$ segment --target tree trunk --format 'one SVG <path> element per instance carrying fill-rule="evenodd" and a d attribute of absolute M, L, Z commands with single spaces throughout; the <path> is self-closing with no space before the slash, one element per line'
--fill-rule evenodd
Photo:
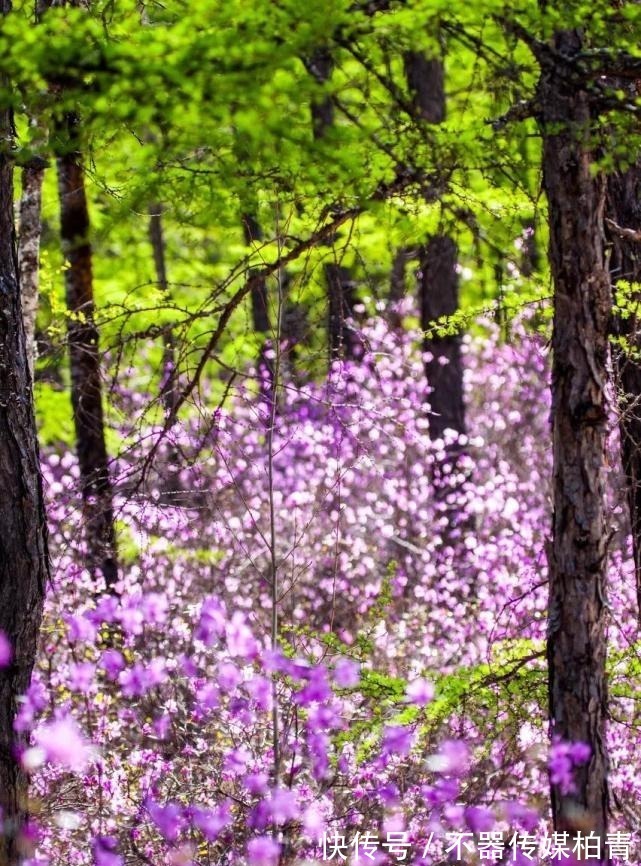
<path fill-rule="evenodd" d="M 251 296 L 252 317 L 254 330 L 258 333 L 265 334 L 269 333 L 270 327 L 266 280 L 262 279 L 252 285 Z M 262 241 L 262 233 L 256 217 L 246 213 L 242 219 L 246 246 L 251 246 Z"/>
<path fill-rule="evenodd" d="M 16 758 L 17 751 L 25 745 L 23 737 L 12 730 L 18 698 L 28 687 L 35 659 L 48 569 L 46 538 L 46 517 L 42 492 L 37 438 L 20 300 L 13 209 L 13 172 L 10 157 L 13 128 L 11 113 L 4 109 L 0 114 L 0 134 L 3 144 L 0 154 L 0 310 L 0 505 L 0 629 L 9 639 L 13 648 L 13 659 L 8 667 L 0 668 L 0 809 L 3 817 L 0 821 L 0 866 L 17 866 L 21 853 L 20 832 L 26 818 L 27 806 L 27 780 Z M 0 13 L 7 14 L 10 10 L 9 0 L 0 0 Z"/>
<path fill-rule="evenodd" d="M 590 148 L 591 119 L 588 93 L 556 68 L 553 55 L 542 60 L 539 96 L 543 142 L 543 178 L 549 206 L 550 260 L 554 289 L 554 312 L 552 389 L 553 466 L 553 522 L 549 564 L 549 612 L 548 633 L 549 707 L 552 737 L 589 744 L 592 758 L 575 772 L 576 792 L 564 794 L 558 786 L 551 786 L 554 827 L 561 832 L 594 831 L 603 837 L 607 828 L 608 790 L 605 736 L 607 693 L 605 668 L 606 654 L 606 611 L 605 602 L 608 535 L 604 500 L 606 471 L 608 354 L 611 301 L 609 281 L 604 264 L 603 232 L 604 178 L 595 171 Z M 579 31 L 565 31 L 555 34 L 554 47 L 559 56 L 571 56 L 582 48 Z"/>
<path fill-rule="evenodd" d="M 270 331 L 270 323 L 266 279 L 261 279 L 254 282 L 250 292 L 253 328 L 255 333 L 261 335 L 262 339 L 261 346 L 258 353 L 257 366 L 260 391 L 269 406 L 273 396 L 273 364 L 267 356 L 268 345 L 268 335 Z M 262 240 L 262 234 L 260 226 L 256 218 L 250 214 L 245 214 L 242 219 L 246 245 L 251 247 Z M 251 269 L 248 276 L 252 276 L 253 271 Z"/>
<path fill-rule="evenodd" d="M 424 340 L 424 351 L 433 357 L 425 363 L 426 375 L 430 389 L 430 427 L 432 438 L 441 438 L 446 428 L 461 434 L 465 433 L 465 412 L 463 390 L 463 367 L 461 355 L 461 337 L 458 333 L 441 337 L 429 333 Z M 446 235 L 436 235 L 419 249 L 419 296 L 422 330 L 432 332 L 435 319 L 456 314 L 459 304 L 456 242 Z M 407 52 L 404 57 L 406 77 L 416 113 L 424 121 L 431 124 L 441 124 L 446 118 L 446 104 L 443 63 L 439 59 L 429 58 L 419 52 Z"/>
<path fill-rule="evenodd" d="M 94 318 L 94 308 L 91 246 L 89 240 L 89 217 L 81 155 L 77 149 L 78 137 L 78 117 L 68 114 L 65 124 L 57 130 L 63 148 L 57 160 L 58 171 L 61 229 L 63 251 L 69 265 L 65 273 L 66 293 L 68 312 L 68 336 L 71 379 L 71 395 L 76 436 L 76 445 L 81 478 L 88 561 L 89 567 L 94 574 L 100 571 L 109 590 L 117 580 L 117 560 L 111 483 L 105 439 L 98 333 Z"/>
<path fill-rule="evenodd" d="M 18 253 L 20 285 L 27 356 L 30 374 L 33 382 L 35 356 L 35 331 L 38 303 L 39 281 L 39 257 L 41 230 L 41 208 L 44 165 L 34 161 L 33 165 L 26 166 L 22 172 L 22 192 L 19 211 L 19 236 Z"/>
<path fill-rule="evenodd" d="M 351 277 L 349 269 L 336 263 L 327 263 L 324 268 L 328 299 L 328 342 L 330 360 L 341 358 L 354 359 L 362 354 L 363 346 L 354 329 L 347 324 L 346 319 L 354 319 L 354 305 L 356 301 L 355 284 Z M 322 139 L 334 122 L 334 106 L 329 96 L 312 101 L 311 109 L 313 130 L 315 140 Z M 330 80 L 333 67 L 333 59 L 328 49 L 318 49 L 307 63 L 307 68 L 320 85 Z"/>
<path fill-rule="evenodd" d="M 626 478 L 627 496 L 629 509 L 637 594 L 637 616 L 641 622 L 641 366 L 637 354 L 641 349 L 641 329 L 639 323 L 639 307 L 641 296 L 636 292 L 625 297 L 626 314 L 617 316 L 614 321 L 616 334 L 626 341 L 626 348 L 618 346 L 614 353 L 614 364 L 619 396 L 619 427 L 623 467 Z M 641 243 L 616 230 L 615 226 L 641 232 L 641 162 L 625 171 L 613 173 L 608 179 L 606 212 L 610 220 L 609 238 L 611 243 L 609 267 L 611 283 L 614 287 L 620 280 L 630 284 L 641 282 Z"/>
<path fill-rule="evenodd" d="M 328 322 L 330 359 L 344 358 L 355 359 L 362 350 L 361 342 L 353 326 L 348 323 L 348 319 L 353 319 L 356 299 L 355 288 L 349 269 L 334 263 L 327 263 L 325 267 L 325 274 L 328 296 Z"/>
<path fill-rule="evenodd" d="M 174 337 L 171 326 L 167 325 L 164 329 L 163 340 L 163 354 L 161 376 L 161 397 L 163 405 L 168 416 L 172 416 L 175 408 L 177 396 L 176 366 Z M 166 268 L 165 247 L 162 223 L 162 204 L 156 203 L 149 207 L 149 237 L 152 249 L 157 282 L 165 298 L 169 301 L 170 295 Z"/>
<path fill-rule="evenodd" d="M 407 83 L 412 97 L 414 109 L 417 115 L 428 123 L 437 124 L 442 123 L 446 117 L 446 107 L 444 83 L 444 70 L 443 63 L 438 58 L 428 58 L 421 52 L 409 51 L 404 56 L 405 71 Z"/>
<path fill-rule="evenodd" d="M 457 333 L 440 336 L 433 333 L 435 321 L 442 317 L 454 315 L 458 310 L 457 246 L 449 236 L 441 235 L 431 238 L 420 252 L 420 297 L 421 327 L 428 334 L 424 339 L 424 351 L 432 356 L 425 363 L 426 375 L 430 389 L 430 431 L 432 438 L 442 438 L 445 430 L 449 429 L 461 434 L 465 432 L 465 413 L 463 389 L 463 367 L 461 353 L 461 335 Z"/>

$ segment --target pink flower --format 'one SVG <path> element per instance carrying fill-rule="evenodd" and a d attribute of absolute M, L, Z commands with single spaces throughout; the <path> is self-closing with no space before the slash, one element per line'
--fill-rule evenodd
<path fill-rule="evenodd" d="M 256 657 L 258 650 L 258 645 L 245 621 L 243 614 L 239 612 L 235 612 L 232 617 L 231 622 L 227 624 L 226 629 L 227 647 L 231 656 L 249 659 Z"/>
<path fill-rule="evenodd" d="M 441 745 L 437 754 L 432 756 L 428 759 L 428 766 L 435 772 L 450 774 L 450 775 L 459 776 L 465 773 L 467 766 L 469 755 L 468 749 L 464 742 L 457 740 L 445 740 Z"/>
<path fill-rule="evenodd" d="M 383 732 L 382 747 L 383 754 L 389 756 L 394 755 L 407 756 L 411 748 L 413 737 L 413 733 L 411 729 L 405 726 L 397 725 L 390 725 L 385 727 Z"/>
<path fill-rule="evenodd" d="M 266 836 L 251 839 L 247 846 L 247 858 L 250 866 L 276 866 L 280 853 L 280 845 L 270 837 Z"/>
<path fill-rule="evenodd" d="M 82 662 L 70 665 L 69 674 L 69 688 L 73 691 L 79 692 L 86 695 L 89 692 L 94 681 L 96 670 L 95 665 L 89 662 Z"/>
<path fill-rule="evenodd" d="M 228 826 L 232 821 L 231 805 L 230 801 L 224 801 L 222 804 L 214 809 L 205 809 L 197 807 L 193 810 L 193 823 L 201 832 L 208 841 L 213 842 L 216 840 L 224 828 Z"/>
<path fill-rule="evenodd" d="M 334 668 L 334 682 L 337 687 L 342 688 L 349 688 L 358 685 L 360 678 L 360 665 L 349 659 L 343 658 L 338 661 Z"/>
<path fill-rule="evenodd" d="M 26 750 L 22 758 L 23 766 L 28 770 L 33 770 L 40 766 L 46 761 L 72 771 L 83 771 L 96 754 L 96 749 L 85 739 L 76 722 L 70 717 L 66 717 L 45 724 L 35 732 L 34 737 L 35 746 Z"/>
<path fill-rule="evenodd" d="M 99 836 L 94 840 L 93 847 L 93 856 L 95 866 L 121 866 L 124 862 L 122 857 L 117 851 L 117 842 L 113 837 L 105 836 Z"/>
<path fill-rule="evenodd" d="M 409 683 L 406 689 L 406 697 L 409 702 L 420 707 L 425 707 L 434 699 L 434 687 L 432 683 L 425 679 L 419 678 Z"/>

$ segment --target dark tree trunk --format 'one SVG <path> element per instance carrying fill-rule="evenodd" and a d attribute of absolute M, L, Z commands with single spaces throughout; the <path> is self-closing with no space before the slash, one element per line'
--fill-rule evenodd
<path fill-rule="evenodd" d="M 552 786 L 552 807 L 555 829 L 572 833 L 592 830 L 604 837 L 607 827 L 608 794 L 605 734 L 607 697 L 606 672 L 606 610 L 605 603 L 608 536 L 605 503 L 609 329 L 611 302 L 609 279 L 604 264 L 603 231 L 604 179 L 596 173 L 590 149 L 591 117 L 588 94 L 545 57 L 542 62 L 539 96 L 543 142 L 543 179 L 548 201 L 550 242 L 549 253 L 554 289 L 552 396 L 553 460 L 553 522 L 549 564 L 549 610 L 548 633 L 549 707 L 552 737 L 589 744 L 592 753 L 589 762 L 575 770 L 576 793 L 563 794 L 558 786 Z M 557 32 L 553 46 L 560 56 L 571 56 L 582 48 L 579 31 Z"/>
<path fill-rule="evenodd" d="M 325 267 L 325 274 L 328 296 L 328 326 L 330 358 L 357 358 L 362 351 L 362 344 L 353 326 L 348 320 L 354 321 L 354 306 L 356 301 L 355 286 L 348 268 L 334 263 L 327 263 Z"/>
<path fill-rule="evenodd" d="M 412 51 L 406 53 L 404 57 L 406 79 L 416 114 L 428 123 L 437 124 L 442 123 L 446 117 L 446 106 L 444 82 L 444 67 L 440 59 L 426 57 L 423 53 Z"/>
<path fill-rule="evenodd" d="M 618 385 L 620 418 L 619 425 L 623 467 L 626 479 L 637 593 L 637 615 L 641 621 L 641 365 L 637 354 L 641 349 L 641 335 L 640 314 L 641 296 L 636 292 L 631 296 L 626 293 L 627 314 L 617 316 L 614 322 L 617 335 L 625 339 L 627 348 L 617 347 L 614 353 L 614 366 Z M 606 211 L 609 219 L 611 249 L 609 262 L 611 283 L 614 287 L 621 280 L 629 284 L 641 282 L 641 162 L 625 171 L 612 174 L 608 179 Z M 616 227 L 640 233 L 636 239 L 628 237 Z"/>
<path fill-rule="evenodd" d="M 94 319 L 94 308 L 91 247 L 89 239 L 89 217 L 81 155 L 77 148 L 78 136 L 78 117 L 68 114 L 64 127 L 57 130 L 62 150 L 57 160 L 58 172 L 62 245 L 69 266 L 65 273 L 66 293 L 68 312 L 68 336 L 71 379 L 71 395 L 76 436 L 76 445 L 81 477 L 88 562 L 91 572 L 101 571 L 107 588 L 111 588 L 118 578 L 112 490 L 105 439 L 98 332 Z"/>
<path fill-rule="evenodd" d="M 315 139 L 321 139 L 333 123 L 334 119 L 333 103 L 331 97 L 327 96 L 313 101 L 311 107 L 313 130 Z M 331 54 L 328 49 L 318 49 L 306 64 L 307 69 L 320 85 L 329 81 L 333 67 L 333 62 Z"/>
<path fill-rule="evenodd" d="M 459 304 L 456 242 L 446 235 L 436 235 L 419 249 L 419 270 L 420 316 L 423 330 L 429 332 L 424 341 L 424 350 L 433 357 L 426 364 L 426 375 L 430 389 L 430 430 L 433 438 L 441 438 L 446 428 L 461 434 L 465 433 L 465 411 L 463 391 L 463 365 L 461 355 L 461 337 L 458 333 L 441 337 L 433 334 L 435 320 L 443 316 L 452 316 L 457 312 Z M 404 58 L 408 86 L 417 115 L 428 124 L 442 123 L 446 116 L 446 104 L 443 63 L 438 59 L 428 58 L 420 52 L 407 52 Z"/>
<path fill-rule="evenodd" d="M 389 311 L 388 316 L 390 324 L 393 328 L 401 328 L 402 320 L 398 310 L 398 304 L 405 298 L 407 291 L 407 284 L 406 273 L 408 264 L 418 256 L 418 249 L 414 247 L 409 247 L 403 246 L 398 249 L 394 255 L 390 277 Z"/>
<path fill-rule="evenodd" d="M 27 814 L 27 780 L 16 758 L 16 751 L 25 745 L 23 737 L 12 730 L 18 698 L 28 687 L 36 655 L 37 643 L 48 571 L 46 540 L 46 518 L 42 491 L 36 430 L 19 291 L 17 256 L 15 244 L 13 203 L 13 174 L 10 156 L 13 128 L 10 111 L 0 112 L 0 231 L 0 419 L 0 627 L 13 646 L 13 659 L 8 667 L 0 668 L 0 811 L 0 866 L 17 866 L 20 860 L 20 832 Z M 9 0 L 0 0 L 0 14 L 7 14 L 10 10 Z"/>
<path fill-rule="evenodd" d="M 251 302 L 253 326 L 256 333 L 267 334 L 270 330 L 270 326 L 266 280 L 262 279 L 252 285 L 251 294 Z M 247 214 L 243 216 L 244 235 L 247 246 L 251 246 L 262 241 L 262 233 L 257 220 L 254 216 Z"/>
<path fill-rule="evenodd" d="M 530 277 L 539 270 L 540 262 L 539 248 L 536 235 L 536 224 L 534 219 L 529 219 L 524 221 L 523 228 L 520 264 L 520 270 L 523 276 Z"/>
<path fill-rule="evenodd" d="M 33 165 L 26 166 L 22 172 L 22 191 L 19 212 L 19 234 L 18 253 L 20 285 L 28 364 L 32 380 L 34 371 L 35 351 L 35 333 L 39 288 L 39 257 L 41 230 L 41 213 L 42 189 L 44 174 L 44 165 L 34 161 Z"/>
<path fill-rule="evenodd" d="M 457 246 L 449 236 L 435 236 L 420 251 L 420 306 L 422 330 L 427 332 L 424 342 L 424 351 L 432 355 L 431 359 L 425 362 L 426 375 L 430 389 L 430 431 L 432 438 L 441 438 L 447 428 L 461 434 L 465 432 L 465 413 L 463 389 L 463 367 L 461 353 L 461 335 L 457 333 L 440 336 L 434 333 L 436 321 L 442 317 L 454 315 L 458 309 Z"/>
<path fill-rule="evenodd" d="M 261 335 L 262 340 L 258 355 L 257 363 L 260 391 L 269 406 L 273 397 L 273 365 L 267 354 L 269 346 L 268 337 L 270 330 L 270 324 L 267 289 L 267 283 L 264 278 L 253 282 L 250 294 L 253 328 L 255 333 Z M 250 247 L 262 240 L 262 234 L 260 226 L 256 218 L 250 214 L 245 214 L 242 219 L 245 239 L 245 243 Z M 249 277 L 253 276 L 253 271 L 249 270 Z"/>
<path fill-rule="evenodd" d="M 357 299 L 355 288 L 349 269 L 336 263 L 327 263 L 324 269 L 328 300 L 328 343 L 330 359 L 342 358 L 347 359 L 355 359 L 362 354 L 363 346 L 354 328 L 347 324 L 347 319 L 354 320 L 354 305 Z M 313 130 L 315 139 L 322 139 L 334 122 L 334 112 L 331 97 L 327 96 L 313 101 L 311 107 Z M 328 49 L 319 49 L 306 64 L 308 70 L 320 84 L 326 83 L 331 77 L 333 66 L 333 59 Z"/>
<path fill-rule="evenodd" d="M 161 376 L 161 399 L 168 416 L 173 417 L 177 399 L 176 363 L 174 337 L 172 327 L 168 325 L 164 327 L 163 340 L 163 354 Z M 165 246 L 162 222 L 162 206 L 159 202 L 149 206 L 149 237 L 152 249 L 157 282 L 166 300 L 170 300 L 170 294 L 166 266 Z"/>

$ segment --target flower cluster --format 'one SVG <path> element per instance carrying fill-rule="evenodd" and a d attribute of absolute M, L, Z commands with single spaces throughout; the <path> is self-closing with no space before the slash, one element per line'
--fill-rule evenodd
<path fill-rule="evenodd" d="M 30 866 L 120 866 L 125 863 L 208 864 L 221 861 L 264 866 L 321 856 L 320 839 L 326 832 L 404 832 L 418 853 L 436 838 L 421 866 L 441 862 L 447 833 L 532 832 L 548 819 L 541 807 L 547 788 L 543 639 L 546 608 L 544 542 L 549 529 L 547 364 L 542 340 L 517 325 L 508 344 L 493 333 L 465 343 L 468 436 L 430 439 L 429 387 L 424 378 L 420 334 L 388 328 L 381 316 L 365 326 L 366 355 L 357 363 L 334 362 L 326 382 L 280 383 L 274 430 L 266 436 L 269 414 L 265 395 L 241 386 L 226 407 L 175 426 L 158 451 L 155 478 L 131 497 L 129 480 L 155 438 L 153 430 L 117 464 L 121 576 L 116 595 L 103 594 L 83 565 L 80 501 L 73 496 L 78 471 L 72 454 L 48 453 L 44 465 L 55 566 L 55 589 L 48 598 L 39 664 L 18 712 L 17 727 L 33 731 L 32 744 L 22 757 L 38 807 Z M 630 725 L 611 728 L 612 781 L 629 798 L 641 798 L 639 776 L 628 770 L 634 747 Z M 554 743 L 549 764 L 552 782 L 570 792 L 574 767 L 586 758 L 583 744 Z M 617 580 L 610 604 L 621 614 L 632 599 L 630 560 L 623 548 L 612 558 Z M 625 618 L 612 637 L 622 665 L 632 632 Z M 11 649 L 0 634 L 0 666 L 10 663 Z M 634 713 L 628 693 L 621 698 L 621 717 Z M 123 392 L 130 412 L 141 402 Z"/>

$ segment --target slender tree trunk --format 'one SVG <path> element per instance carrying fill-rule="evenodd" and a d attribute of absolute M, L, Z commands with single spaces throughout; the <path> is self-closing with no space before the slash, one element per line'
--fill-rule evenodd
<path fill-rule="evenodd" d="M 425 363 L 426 374 L 430 389 L 430 431 L 432 438 L 442 438 L 446 428 L 461 434 L 465 432 L 465 411 L 463 391 L 463 366 L 461 354 L 461 335 L 457 333 L 440 336 L 433 334 L 435 321 L 445 316 L 453 316 L 458 310 L 459 303 L 458 296 L 457 250 L 455 242 L 449 236 L 439 235 L 430 239 L 421 252 L 420 303 L 422 329 L 428 333 L 424 340 L 424 351 L 431 356 Z"/>
<path fill-rule="evenodd" d="M 619 394 L 619 427 L 623 467 L 626 479 L 637 593 L 637 615 L 641 621 L 641 365 L 637 354 L 641 349 L 641 296 L 636 292 L 632 295 L 626 294 L 627 314 L 618 316 L 614 321 L 616 334 L 625 340 L 627 348 L 618 347 L 614 353 L 614 364 Z M 611 283 L 614 287 L 620 281 L 632 284 L 641 282 L 641 161 L 634 166 L 609 176 L 607 191 L 607 212 L 611 246 L 609 263 Z M 626 236 L 625 229 L 640 233 L 636 239 Z"/>
<path fill-rule="evenodd" d="M 149 209 L 149 237 L 152 249 L 157 282 L 164 296 L 168 301 L 170 294 L 166 266 L 165 246 L 162 221 L 162 205 L 154 202 Z M 164 330 L 163 339 L 163 353 L 161 377 L 161 399 L 167 413 L 171 417 L 175 408 L 177 397 L 175 342 L 172 328 L 169 324 Z"/>
<path fill-rule="evenodd" d="M 13 730 L 18 698 L 28 687 L 35 659 L 48 569 L 46 538 L 46 517 L 42 492 L 36 429 L 20 299 L 13 208 L 13 169 L 10 156 L 13 133 L 12 117 L 7 109 L 0 113 L 0 290 L 3 299 L 0 305 L 0 483 L 2 491 L 0 498 L 0 629 L 9 639 L 13 648 L 13 661 L 0 670 L 0 866 L 17 866 L 21 858 L 20 832 L 27 814 L 27 780 L 17 760 L 17 750 L 25 745 L 23 736 Z M 10 10 L 10 0 L 0 0 L 0 13 L 7 14 Z"/>
<path fill-rule="evenodd" d="M 461 337 L 458 333 L 441 337 L 431 334 L 435 320 L 443 316 L 450 316 L 457 312 L 459 304 L 456 242 L 452 238 L 441 234 L 431 238 L 419 249 L 419 294 L 422 329 L 429 332 L 424 341 L 424 351 L 432 357 L 425 363 L 426 375 L 430 389 L 430 430 L 433 438 L 441 438 L 446 428 L 461 434 L 465 433 L 465 411 L 463 391 L 463 367 L 461 353 Z M 446 104 L 443 63 L 439 59 L 429 58 L 418 52 L 406 52 L 404 59 L 407 82 L 417 115 L 427 123 L 441 124 L 446 118 Z"/>
<path fill-rule="evenodd" d="M 402 246 L 396 252 L 393 259 L 390 276 L 389 311 L 388 316 L 390 324 L 393 328 L 401 328 L 402 320 L 397 308 L 398 304 L 405 298 L 407 291 L 407 286 L 406 273 L 408 264 L 418 256 L 419 250 L 415 247 Z"/>
<path fill-rule="evenodd" d="M 268 334 L 270 329 L 269 313 L 266 280 L 259 280 L 251 290 L 251 300 L 253 327 L 256 332 L 263 334 Z M 242 219 L 246 246 L 251 246 L 262 241 L 262 233 L 257 218 L 247 213 Z"/>
<path fill-rule="evenodd" d="M 273 395 L 273 365 L 267 356 L 267 351 L 269 347 L 267 340 L 271 329 L 270 322 L 267 291 L 267 283 L 264 278 L 253 283 L 250 294 L 253 328 L 255 333 L 261 335 L 262 341 L 258 356 L 257 366 L 261 393 L 269 404 Z M 250 214 L 245 214 L 242 219 L 246 246 L 251 246 L 262 240 L 262 232 L 256 217 Z"/>
<path fill-rule="evenodd" d="M 559 70 L 551 59 L 543 59 L 539 87 L 543 149 L 543 178 L 548 201 L 550 240 L 549 254 L 554 287 L 554 313 L 552 390 L 553 465 L 553 522 L 549 566 L 549 614 L 548 631 L 549 707 L 552 737 L 589 744 L 592 753 L 589 762 L 575 770 L 576 792 L 564 794 L 558 786 L 552 786 L 552 807 L 555 829 L 572 833 L 592 830 L 604 837 L 607 827 L 608 793 L 607 775 L 608 759 L 605 742 L 607 694 L 606 677 L 606 610 L 605 603 L 608 535 L 605 502 L 609 325 L 611 310 L 610 284 L 604 264 L 603 230 L 604 178 L 595 171 L 590 147 L 591 115 L 588 94 Z M 565 31 L 556 33 L 552 44 L 560 56 L 571 56 L 582 48 L 579 31 Z"/>
<path fill-rule="evenodd" d="M 335 262 L 326 264 L 324 269 L 328 300 L 328 343 L 330 359 L 344 358 L 355 359 L 363 353 L 363 346 L 354 329 L 347 324 L 347 319 L 354 319 L 354 306 L 357 300 L 355 285 L 348 268 Z M 324 138 L 334 121 L 334 107 L 330 97 L 324 97 L 312 102 L 311 111 L 314 136 L 317 140 Z M 318 49 L 307 63 L 307 69 L 320 84 L 326 83 L 331 77 L 333 66 L 333 59 L 328 49 Z"/>
<path fill-rule="evenodd" d="M 69 264 L 65 276 L 68 313 L 68 336 L 71 379 L 71 394 L 84 507 L 85 529 L 89 568 L 95 573 L 100 570 L 107 588 L 111 588 L 118 578 L 112 490 L 105 439 L 98 331 L 94 319 L 92 253 L 89 237 L 89 217 L 81 155 L 78 150 L 78 117 L 68 114 L 63 128 L 58 130 L 62 149 L 57 161 L 58 171 L 61 229 L 63 251 Z"/>
<path fill-rule="evenodd" d="M 362 349 L 360 340 L 353 327 L 349 324 L 348 319 L 353 319 L 356 300 L 355 285 L 351 277 L 349 269 L 335 263 L 327 263 L 325 267 L 325 274 L 328 296 L 328 326 L 330 359 L 347 358 L 353 359 L 357 357 Z"/>
<path fill-rule="evenodd" d="M 27 165 L 22 171 L 22 192 L 19 211 L 19 233 L 18 254 L 21 295 L 27 354 L 30 374 L 33 382 L 34 364 L 36 355 L 35 342 L 35 329 L 38 304 L 39 282 L 39 253 L 40 249 L 42 188 L 44 175 L 44 165 L 36 161 L 31 165 Z"/>

